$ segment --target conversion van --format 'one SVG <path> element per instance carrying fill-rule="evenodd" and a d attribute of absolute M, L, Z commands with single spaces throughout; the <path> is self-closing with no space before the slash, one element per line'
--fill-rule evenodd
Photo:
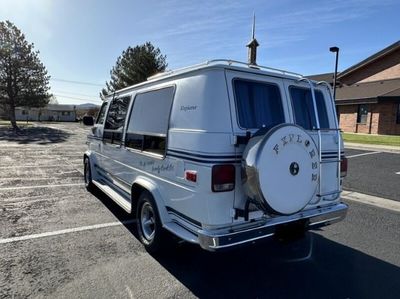
<path fill-rule="evenodd" d="M 145 82 L 117 91 L 106 98 L 88 137 L 88 149 L 84 155 L 84 174 L 86 188 L 98 187 L 127 212 L 137 218 L 138 236 L 148 251 L 156 251 L 166 244 L 167 231 L 188 242 L 199 244 L 204 249 L 213 251 L 251 242 L 273 236 L 283 230 L 307 230 L 334 223 L 344 218 L 348 208 L 341 200 L 342 179 L 346 175 L 347 165 L 330 86 L 324 82 L 315 82 L 294 73 L 232 61 L 217 60 L 151 77 Z"/>

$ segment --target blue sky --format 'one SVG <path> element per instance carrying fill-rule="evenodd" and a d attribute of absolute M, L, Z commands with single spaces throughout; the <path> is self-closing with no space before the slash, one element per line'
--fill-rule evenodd
<path fill-rule="evenodd" d="M 398 40 L 400 31 L 400 2 L 396 0 L 318 0 L 301 1 L 289 0 L 261 1 L 257 0 L 239 1 L 185 1 L 175 0 L 153 1 L 116 0 L 112 1 L 78 0 L 1 0 L 0 20 L 10 20 L 24 32 L 29 42 L 33 42 L 51 77 L 51 92 L 56 95 L 59 103 L 77 104 L 89 102 L 99 103 L 98 92 L 109 78 L 109 71 L 122 51 L 128 47 L 150 41 L 167 55 L 168 68 L 173 69 L 216 58 L 224 58 L 245 61 L 247 56 L 245 45 L 250 40 L 252 15 L 256 13 L 256 37 L 261 45 L 258 52 L 258 64 L 269 66 L 306 74 L 322 73 L 332 71 L 335 57 L 328 50 L 330 46 L 337 46 L 341 48 L 339 70 L 343 70 Z M 91 84 L 79 84 L 60 80 L 82 82 Z"/>

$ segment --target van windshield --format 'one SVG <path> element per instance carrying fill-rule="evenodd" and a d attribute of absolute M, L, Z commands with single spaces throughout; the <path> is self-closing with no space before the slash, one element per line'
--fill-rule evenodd
<path fill-rule="evenodd" d="M 273 84 L 244 80 L 239 80 L 237 79 L 233 81 L 235 96 L 239 126 L 246 129 L 255 128 L 271 128 L 285 121 L 282 102 L 279 87 Z"/>

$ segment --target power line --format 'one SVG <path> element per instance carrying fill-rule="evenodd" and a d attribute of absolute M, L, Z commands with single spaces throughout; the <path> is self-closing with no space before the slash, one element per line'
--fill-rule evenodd
<path fill-rule="evenodd" d="M 77 93 L 67 91 L 55 90 L 53 91 L 56 93 L 60 93 L 70 95 L 75 95 L 87 97 L 93 98 L 96 97 L 97 99 L 98 95 L 98 94 L 96 95 L 92 95 Z"/>
<path fill-rule="evenodd" d="M 51 81 L 55 81 L 71 83 L 76 84 L 85 85 L 98 86 L 103 87 L 105 86 L 104 84 L 100 84 L 88 82 L 80 81 L 76 81 L 64 79 L 56 78 L 50 78 Z"/>
<path fill-rule="evenodd" d="M 101 101 L 99 101 L 87 99 L 80 98 L 67 96 L 57 94 L 53 94 L 57 97 L 72 99 L 77 101 L 90 102 L 99 103 L 100 105 Z"/>

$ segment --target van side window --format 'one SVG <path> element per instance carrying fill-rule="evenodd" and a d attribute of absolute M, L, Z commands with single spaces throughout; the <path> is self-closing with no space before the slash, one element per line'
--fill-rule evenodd
<path fill-rule="evenodd" d="M 103 124 L 104 122 L 107 106 L 107 102 L 104 102 L 102 105 L 96 121 L 96 124 Z"/>
<path fill-rule="evenodd" d="M 110 103 L 110 105 L 105 123 L 104 131 L 103 135 L 103 139 L 105 142 L 116 143 L 120 143 L 122 139 L 122 131 L 124 126 L 126 115 L 130 100 L 130 96 L 126 96 L 128 97 L 116 98 Z"/>
<path fill-rule="evenodd" d="M 307 130 L 311 130 L 316 127 L 316 119 L 314 113 L 313 102 L 311 92 L 309 88 L 296 87 L 292 86 L 289 89 L 291 99 L 294 111 L 295 123 L 300 126 Z M 329 120 L 324 97 L 321 91 L 315 89 L 315 98 L 317 106 L 318 114 L 319 121 L 321 129 L 330 129 Z"/>
<path fill-rule="evenodd" d="M 285 120 L 282 102 L 279 87 L 273 84 L 244 80 L 234 80 L 234 87 L 238 118 L 239 124 L 241 128 L 249 129 L 250 128 L 271 128 L 278 124 L 283 123 Z"/>
<path fill-rule="evenodd" d="M 164 155 L 166 146 L 166 141 L 170 112 L 173 100 L 174 91 L 174 87 L 170 87 L 144 93 L 138 94 L 135 98 L 129 121 L 128 127 L 125 140 L 125 145 L 128 147 L 157 154 Z"/>

